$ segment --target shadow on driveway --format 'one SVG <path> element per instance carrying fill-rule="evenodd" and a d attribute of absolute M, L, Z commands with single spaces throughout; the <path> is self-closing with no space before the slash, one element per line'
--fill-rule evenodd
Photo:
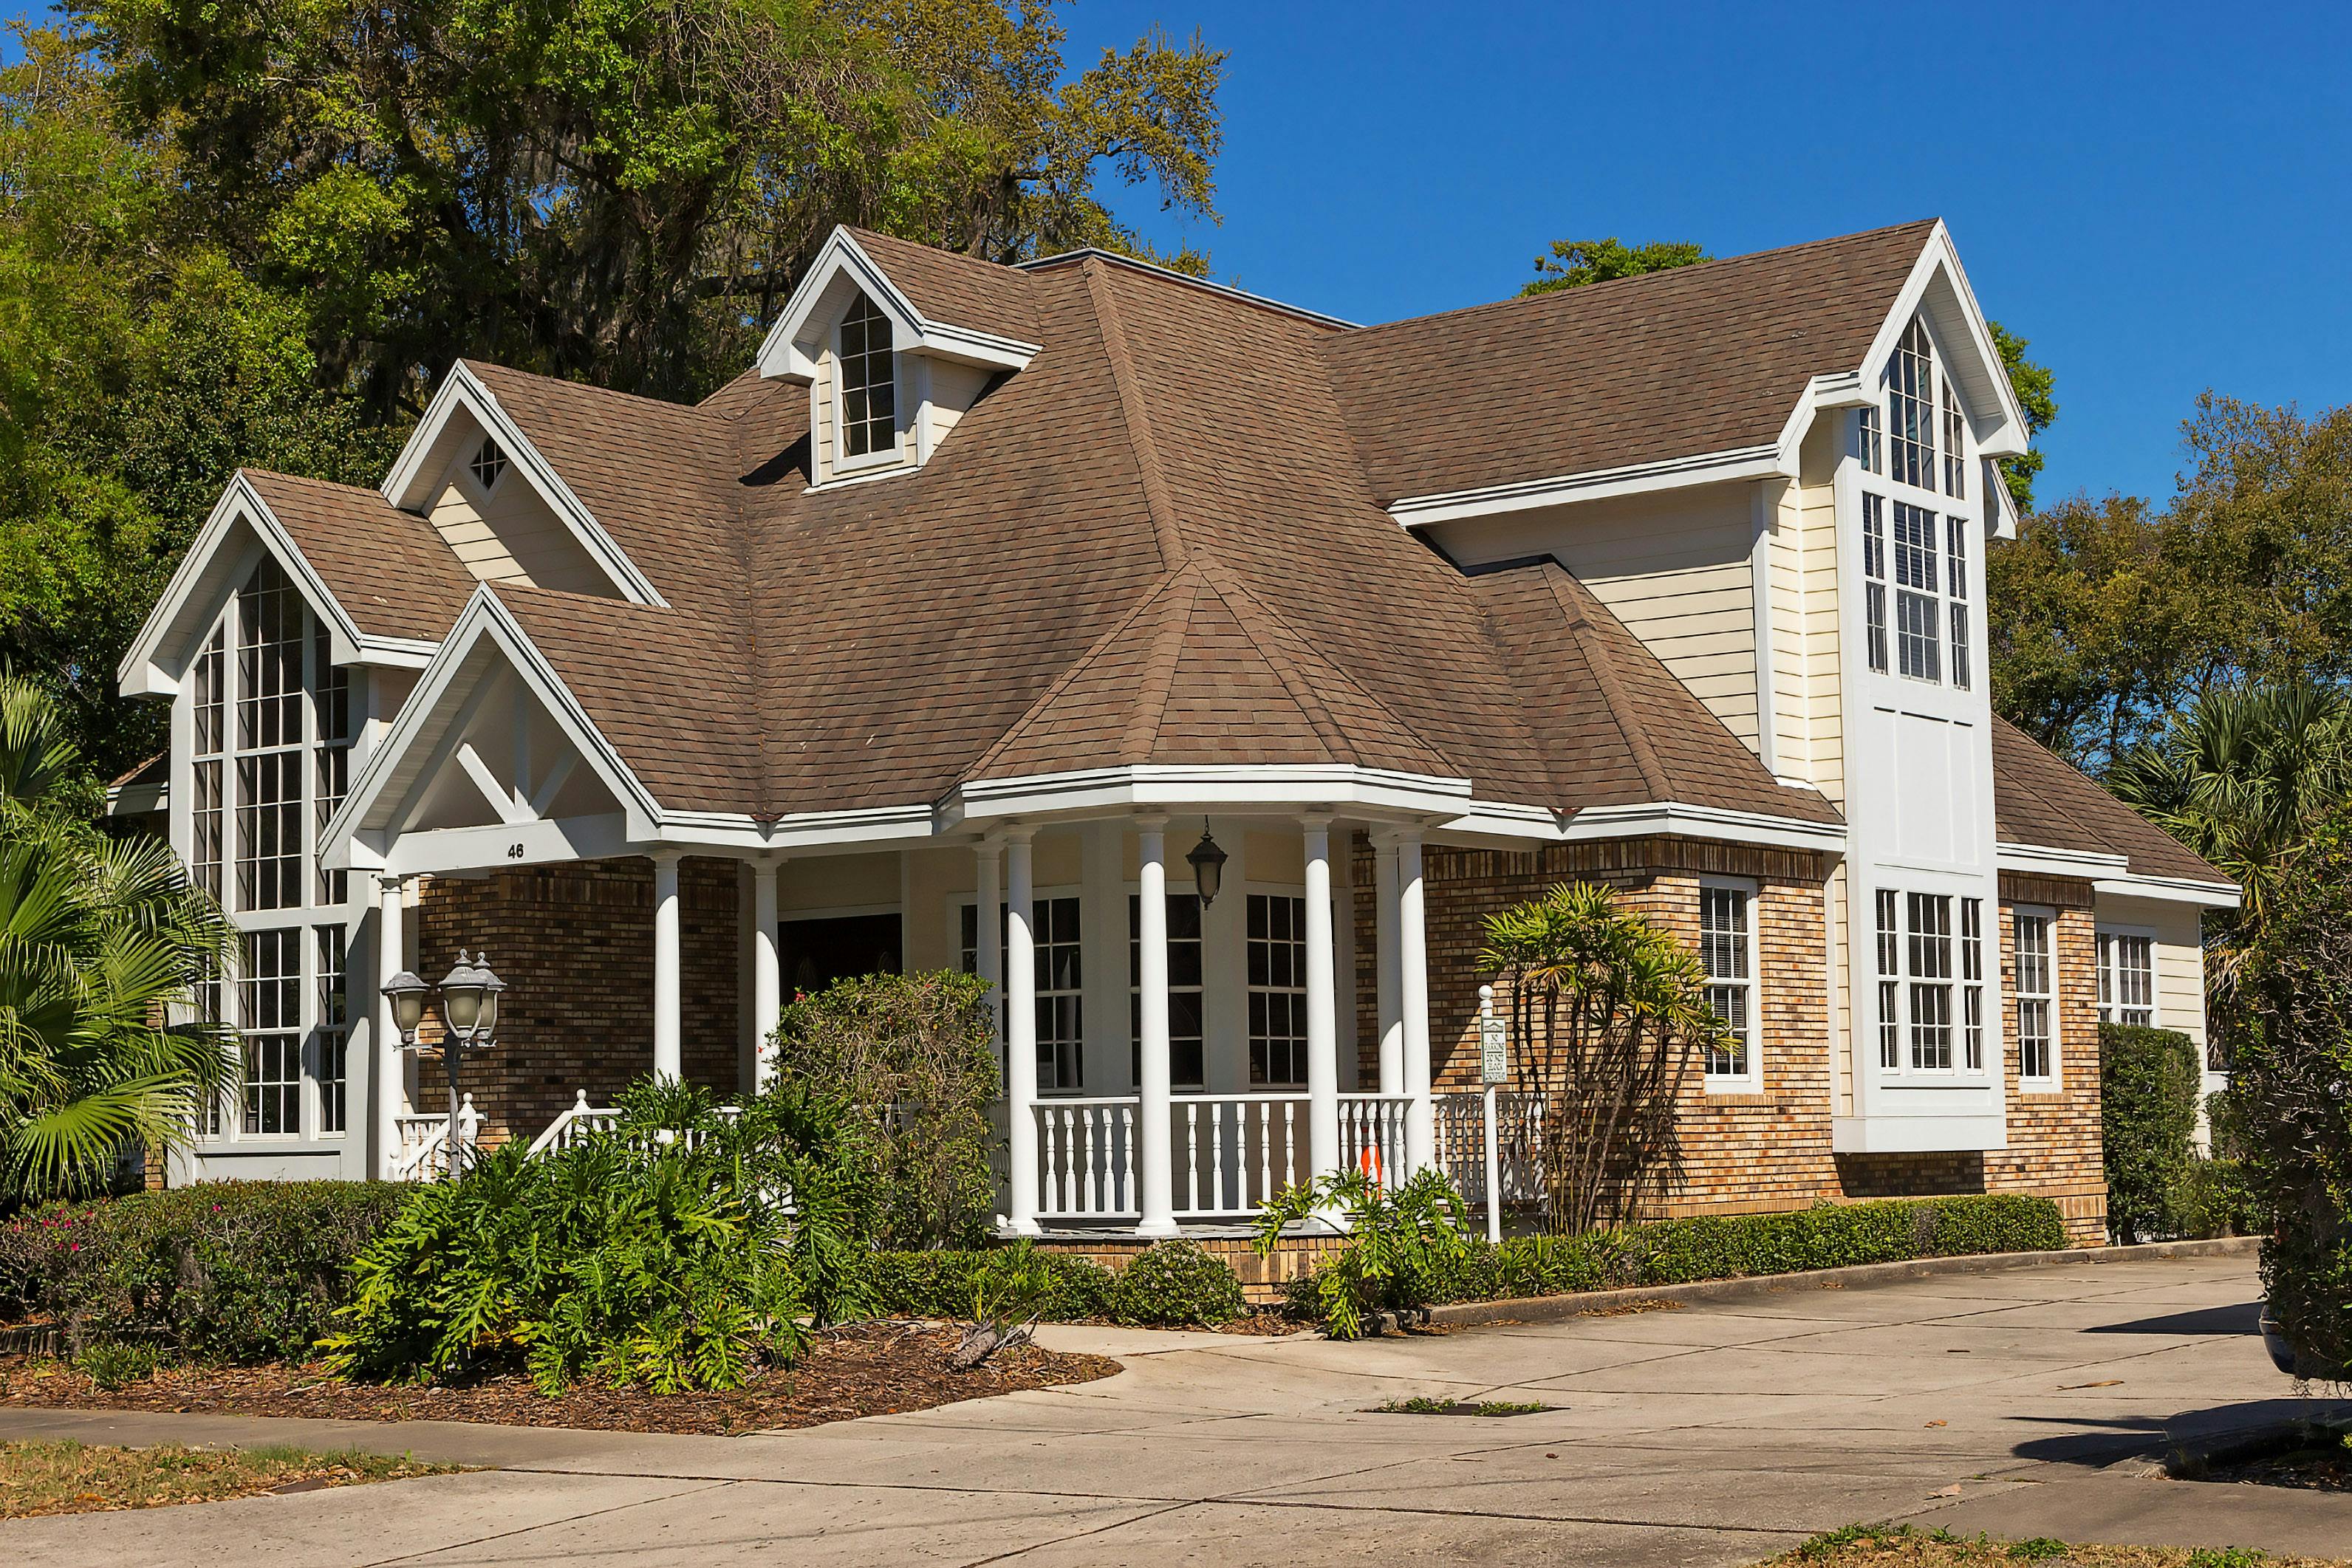
<path fill-rule="evenodd" d="M 2158 1334 L 2186 1336 L 2259 1333 L 2260 1301 L 2236 1305 L 2201 1309 L 2116 1323 L 2098 1325 L 2081 1331 L 2089 1333 L 2114 1334 Z"/>
<path fill-rule="evenodd" d="M 2017 1421 L 2074 1427 L 2074 1431 L 2021 1442 L 2011 1449 L 2018 1458 L 2099 1468 L 2167 1444 L 2263 1427 L 2326 1414 L 2330 1403 L 2288 1397 L 2235 1403 L 2181 1412 L 2168 1418 L 2139 1417 L 2107 1419 L 2058 1416 L 2018 1416 Z"/>

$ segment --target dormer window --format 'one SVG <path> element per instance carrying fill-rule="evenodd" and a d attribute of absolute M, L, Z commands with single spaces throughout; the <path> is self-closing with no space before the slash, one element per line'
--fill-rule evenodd
<path fill-rule="evenodd" d="M 509 457 L 492 438 L 486 437 L 467 464 L 469 472 L 484 496 L 488 497 L 494 490 L 509 465 Z"/>
<path fill-rule="evenodd" d="M 849 460 L 893 453 L 896 447 L 896 386 L 891 321 L 871 300 L 861 293 L 845 316 L 838 330 L 837 355 L 840 389 L 839 440 L 842 455 Z"/>

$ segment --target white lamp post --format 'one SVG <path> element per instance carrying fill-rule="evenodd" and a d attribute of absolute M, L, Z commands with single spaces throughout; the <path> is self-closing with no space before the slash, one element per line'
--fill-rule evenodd
<path fill-rule="evenodd" d="M 380 990 L 391 1004 L 394 1024 L 400 1031 L 404 1049 L 417 1050 L 416 1033 L 423 1021 L 429 998 L 438 990 L 446 1030 L 442 1053 L 448 1082 L 449 1113 L 446 1143 L 449 1174 L 457 1175 L 461 1157 L 459 1061 L 462 1051 L 488 1048 L 493 1041 L 504 982 L 488 967 L 486 952 L 470 960 L 462 948 L 454 967 L 436 988 L 404 969 L 383 984 Z"/>

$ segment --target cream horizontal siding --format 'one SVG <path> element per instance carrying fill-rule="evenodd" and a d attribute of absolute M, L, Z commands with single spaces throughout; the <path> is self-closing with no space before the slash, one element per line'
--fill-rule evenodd
<path fill-rule="evenodd" d="M 2099 926 L 2128 928 L 2152 933 L 2157 1022 L 2160 1027 L 2187 1033 L 2201 1046 L 2206 1039 L 2205 979 L 2200 916 L 2196 907 L 2165 901 L 2102 895 L 2097 901 L 2096 915 Z"/>
<path fill-rule="evenodd" d="M 611 593 L 611 581 L 523 475 L 511 466 L 491 497 L 479 499 L 470 483 L 457 477 L 471 452 L 458 458 L 427 515 L 433 527 L 478 581 L 518 583 L 578 592 Z"/>

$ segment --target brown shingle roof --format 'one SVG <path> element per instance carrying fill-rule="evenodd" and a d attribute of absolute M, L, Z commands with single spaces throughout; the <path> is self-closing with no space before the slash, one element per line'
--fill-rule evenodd
<path fill-rule="evenodd" d="M 2124 853 L 2132 873 L 2226 884 L 2233 881 L 2086 776 L 2004 719 L 1994 718 L 1992 735 L 1997 837 L 2004 842 L 2094 853 Z"/>
<path fill-rule="evenodd" d="M 850 234 L 896 287 L 929 321 L 991 333 L 1032 344 L 1039 342 L 1028 276 L 1020 270 L 905 241 L 870 230 L 851 227 Z"/>
<path fill-rule="evenodd" d="M 394 507 L 377 491 L 254 469 L 240 471 L 363 635 L 436 643 L 446 632 L 477 583 L 425 518 Z"/>
<path fill-rule="evenodd" d="M 1559 477 L 1762 444 L 1776 440 L 1811 376 L 1856 370 L 1935 227 L 1927 221 L 1328 336 L 1322 346 L 1373 493 L 1383 506 L 1402 498 Z"/>

